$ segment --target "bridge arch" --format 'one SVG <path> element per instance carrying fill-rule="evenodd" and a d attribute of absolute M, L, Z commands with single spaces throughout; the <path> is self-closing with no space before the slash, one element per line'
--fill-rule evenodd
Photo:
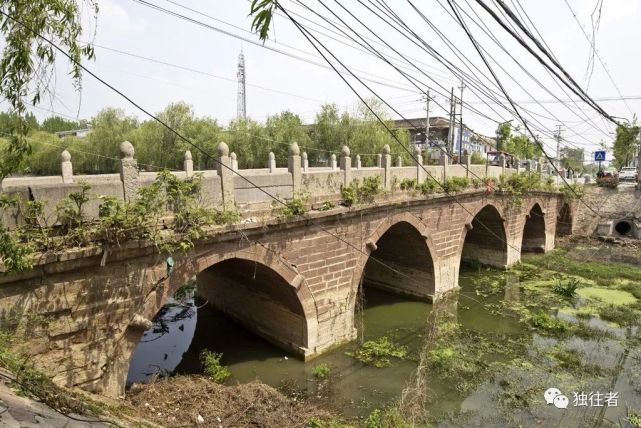
<path fill-rule="evenodd" d="M 382 220 L 364 243 L 363 253 L 360 257 L 354 276 L 351 298 L 353 302 L 358 292 L 359 284 L 363 281 L 366 285 L 393 293 L 420 299 L 432 300 L 435 294 L 438 275 L 435 247 L 426 227 L 419 218 L 406 212 Z"/>
<path fill-rule="evenodd" d="M 523 229 L 521 248 L 521 252 L 545 252 L 547 235 L 546 232 L 546 215 L 539 202 L 534 202 L 529 211 L 527 212 Z"/>
<path fill-rule="evenodd" d="M 485 204 L 479 206 L 477 210 L 470 215 L 465 223 L 459 242 L 460 254 L 460 262 L 476 262 L 487 265 L 502 268 L 509 266 L 508 257 L 508 242 L 510 242 L 509 229 L 505 226 L 506 220 L 499 208 L 492 204 Z"/>
<path fill-rule="evenodd" d="M 308 350 L 315 346 L 316 339 L 315 335 L 317 320 L 315 303 L 303 276 L 297 273 L 294 267 L 285 262 L 275 253 L 262 246 L 255 244 L 240 250 L 226 253 L 213 253 L 192 257 L 190 261 L 182 265 L 178 261 L 176 270 L 165 280 L 161 281 L 164 286 L 150 293 L 141 312 L 135 315 L 125 332 L 110 366 L 106 368 L 101 388 L 106 395 L 119 396 L 124 392 L 130 361 L 145 329 L 136 320 L 153 319 L 179 287 L 195 276 L 197 283 L 197 292 L 212 305 L 243 326 L 281 348 L 303 358 L 310 354 Z"/>

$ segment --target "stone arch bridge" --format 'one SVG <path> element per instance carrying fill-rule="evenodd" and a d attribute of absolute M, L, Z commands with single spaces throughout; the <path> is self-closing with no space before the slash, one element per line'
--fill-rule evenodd
<path fill-rule="evenodd" d="M 21 317 L 20 327 L 27 330 L 25 346 L 35 362 L 59 384 L 119 396 L 124 390 L 130 358 L 146 326 L 177 288 L 196 277 L 199 292 L 212 304 L 249 329 L 291 353 L 307 359 L 355 338 L 355 304 L 361 283 L 420 299 L 433 300 L 457 288 L 460 262 L 467 259 L 502 268 L 518 263 L 522 251 L 548 251 L 553 248 L 557 227 L 567 231 L 571 209 L 558 193 L 526 193 L 518 207 L 510 195 L 474 191 L 456 195 L 460 204 L 443 195 L 416 198 L 409 195 L 401 201 L 307 213 L 306 217 L 288 221 L 273 220 L 214 228 L 185 255 L 175 256 L 173 267 L 146 242 L 128 242 L 104 255 L 100 247 L 70 250 L 61 254 L 40 257 L 32 271 L 10 276 L 0 276 L 0 323 Z"/>

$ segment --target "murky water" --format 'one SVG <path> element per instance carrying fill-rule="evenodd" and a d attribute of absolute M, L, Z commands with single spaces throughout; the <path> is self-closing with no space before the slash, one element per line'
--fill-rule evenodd
<path fill-rule="evenodd" d="M 529 304 L 528 297 L 516 274 L 487 270 L 466 270 L 461 273 L 459 295 L 447 303 L 448 316 L 460 325 L 460 331 L 474 340 L 493 340 L 482 358 L 487 365 L 500 364 L 500 369 L 463 387 L 462 383 L 437 373 L 431 374 L 428 393 L 430 419 L 440 426 L 588 426 L 624 426 L 627 406 L 641 410 L 641 346 L 628 347 L 622 341 L 632 338 L 638 332 L 610 326 L 596 318 L 586 321 L 612 334 L 602 337 L 560 339 L 539 335 L 528 328 L 515 316 L 496 313 L 499 305 L 515 307 Z M 386 336 L 409 349 L 409 359 L 393 361 L 391 367 L 379 368 L 370 367 L 345 354 L 357 348 L 356 342 L 335 350 L 306 363 L 294 358 L 230 320 L 219 312 L 191 297 L 179 303 L 174 301 L 156 318 L 154 328 L 146 332 L 133 357 L 128 382 L 142 382 L 155 372 L 201 373 L 198 355 L 204 348 L 223 353 L 222 363 L 232 371 L 231 383 L 258 379 L 272 386 L 302 391 L 347 417 L 366 417 L 374 408 L 382 408 L 396 401 L 416 370 L 426 331 L 426 322 L 433 307 L 429 304 L 410 300 L 373 289 L 365 288 L 361 335 L 364 341 Z M 544 403 L 543 392 L 550 387 L 561 388 L 572 402 L 572 391 L 619 392 L 617 407 L 570 407 L 564 410 Z M 559 371 L 558 361 L 550 357 L 561 346 L 580 357 L 583 364 L 603 368 L 605 374 L 588 375 L 571 367 Z M 312 367 L 325 362 L 332 368 L 328 381 L 318 382 L 311 373 Z M 522 343 L 522 355 L 508 357 L 501 350 L 507 340 Z M 479 284 L 501 284 L 496 292 L 479 292 Z M 570 315 L 560 311 L 558 317 L 577 321 Z"/>

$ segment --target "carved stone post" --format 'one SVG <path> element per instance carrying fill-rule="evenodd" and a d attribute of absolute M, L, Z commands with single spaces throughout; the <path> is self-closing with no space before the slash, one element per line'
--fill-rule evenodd
<path fill-rule="evenodd" d="M 302 163 L 301 165 L 304 172 L 307 172 L 309 168 L 309 163 L 308 156 L 306 152 L 303 152 L 302 155 Z"/>
<path fill-rule="evenodd" d="M 125 201 L 131 201 L 136 199 L 138 187 L 139 187 L 139 174 L 136 160 L 134 158 L 134 147 L 130 142 L 125 141 L 120 144 L 121 160 L 121 169 L 120 174 L 123 187 L 123 196 Z"/>
<path fill-rule="evenodd" d="M 269 152 L 268 157 L 268 168 L 270 173 L 274 173 L 275 172 L 276 166 L 275 156 L 273 152 Z"/>
<path fill-rule="evenodd" d="M 397 158 L 396 163 L 396 167 L 402 167 L 402 157 L 399 155 Z"/>
<path fill-rule="evenodd" d="M 229 155 L 229 148 L 227 144 L 221 141 L 218 146 L 218 157 L 217 170 L 221 183 L 221 192 L 223 204 L 223 208 L 226 210 L 230 210 L 234 208 L 235 204 L 234 185 L 234 181 L 232 165 L 232 161 Z"/>
<path fill-rule="evenodd" d="M 351 163 L 350 150 L 347 146 L 343 146 L 341 151 L 340 166 L 341 171 L 343 171 L 343 182 L 344 186 L 348 186 L 351 181 L 351 175 L 352 177 L 351 168 Z"/>
<path fill-rule="evenodd" d="M 463 153 L 461 160 L 461 164 L 465 169 L 465 173 L 468 178 L 470 175 L 471 157 L 468 150 L 464 148 Z"/>
<path fill-rule="evenodd" d="M 443 172 L 442 177 L 444 183 L 447 180 L 448 176 L 448 172 L 449 156 L 446 155 L 448 154 L 442 154 L 440 158 L 440 164 L 441 164 L 443 168 Z"/>
<path fill-rule="evenodd" d="M 236 172 L 238 171 L 238 165 L 237 156 L 234 151 L 230 154 L 231 162 L 231 166 L 233 171 Z"/>
<path fill-rule="evenodd" d="M 336 155 L 334 154 L 332 154 L 330 158 L 330 167 L 332 170 L 336 170 L 337 168 L 337 162 Z"/>
<path fill-rule="evenodd" d="M 301 161 L 300 150 L 298 144 L 294 141 L 289 147 L 288 167 L 288 171 L 292 174 L 292 186 L 293 184 L 292 197 L 297 192 L 301 190 L 302 182 Z"/>
<path fill-rule="evenodd" d="M 356 158 L 356 169 L 361 169 L 362 165 L 361 167 L 361 160 L 360 155 L 357 155 Z"/>
<path fill-rule="evenodd" d="M 184 158 L 184 170 L 186 174 L 186 177 L 190 177 L 193 176 L 193 160 L 191 152 L 188 149 L 185 153 Z"/>
<path fill-rule="evenodd" d="M 391 152 L 389 145 L 385 144 L 383 148 L 382 161 L 382 166 L 384 170 L 384 188 L 387 190 L 391 190 L 392 184 L 392 171 L 391 167 L 392 163 L 391 156 L 390 152 Z"/>
<path fill-rule="evenodd" d="M 377 157 L 376 164 L 378 168 L 382 168 L 382 154 L 377 154 Z"/>
<path fill-rule="evenodd" d="M 61 166 L 62 180 L 64 184 L 73 183 L 73 169 L 71 161 L 71 157 L 70 153 L 65 149 L 61 154 Z"/>
<path fill-rule="evenodd" d="M 415 158 L 414 162 L 416 167 L 416 176 L 417 184 L 423 183 L 426 178 L 426 173 L 423 167 L 423 159 L 422 152 L 420 147 L 416 147 L 414 152 Z"/>
<path fill-rule="evenodd" d="M 506 163 L 506 159 L 504 154 L 501 153 L 499 156 L 499 167 L 503 168 L 502 169 L 502 174 L 505 174 Z"/>

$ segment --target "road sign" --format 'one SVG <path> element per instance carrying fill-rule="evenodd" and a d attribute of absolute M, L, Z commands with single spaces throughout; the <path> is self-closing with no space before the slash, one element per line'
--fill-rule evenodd
<path fill-rule="evenodd" d="M 604 151 L 598 151 L 594 152 L 594 160 L 597 161 L 605 161 L 606 159 L 606 152 Z"/>

